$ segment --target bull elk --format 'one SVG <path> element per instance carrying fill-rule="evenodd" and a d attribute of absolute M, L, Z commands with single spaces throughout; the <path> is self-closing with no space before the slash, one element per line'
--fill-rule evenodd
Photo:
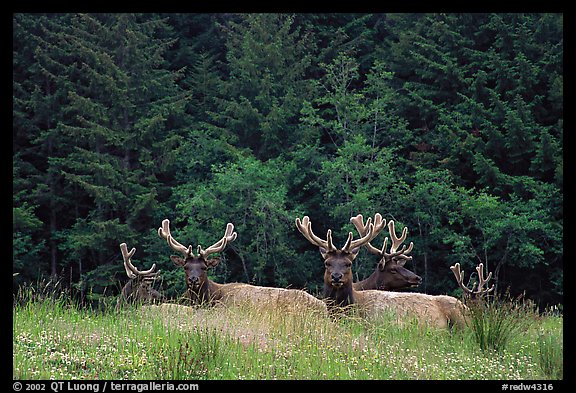
<path fill-rule="evenodd" d="M 383 227 L 382 223 L 378 213 L 375 218 L 376 228 L 369 217 L 367 223 L 367 229 L 361 238 L 352 241 L 354 235 L 350 231 L 345 246 L 339 249 L 334 246 L 329 228 L 325 240 L 320 238 L 313 233 L 309 217 L 305 216 L 302 221 L 296 217 L 296 226 L 308 241 L 319 248 L 325 265 L 324 282 L 324 297 L 331 310 L 344 306 L 353 305 L 360 309 L 361 314 L 370 319 L 375 318 L 390 312 L 394 313 L 401 323 L 407 318 L 416 318 L 419 322 L 442 328 L 446 328 L 452 325 L 463 326 L 465 322 L 463 316 L 464 305 L 457 299 L 451 296 L 441 295 L 436 296 L 418 293 L 408 293 L 374 290 L 367 290 L 359 291 L 354 288 L 352 282 L 352 263 L 361 247 L 371 241 Z"/>
<path fill-rule="evenodd" d="M 124 286 L 118 299 L 116 307 L 118 309 L 123 302 L 132 303 L 153 303 L 163 300 L 163 295 L 152 287 L 154 281 L 158 278 L 160 271 L 156 271 L 156 266 L 154 263 L 150 269 L 143 271 L 138 270 L 133 264 L 131 259 L 137 250 L 133 247 L 129 253 L 126 243 L 120 243 L 120 249 L 123 257 L 124 267 L 129 280 Z"/>
<path fill-rule="evenodd" d="M 224 250 L 227 244 L 235 240 L 237 236 L 232 223 L 228 223 L 223 237 L 211 246 L 205 249 L 198 245 L 197 255 L 194 255 L 192 244 L 187 247 L 176 241 L 171 235 L 169 219 L 165 219 L 158 231 L 159 236 L 167 241 L 168 245 L 175 251 L 180 253 L 183 257 L 171 255 L 171 260 L 178 266 L 184 269 L 188 295 L 192 305 L 206 304 L 211 305 L 221 304 L 229 306 L 247 303 L 261 307 L 268 304 L 274 307 L 293 308 L 311 308 L 323 313 L 327 312 L 326 304 L 303 290 L 256 286 L 243 283 L 233 283 L 219 284 L 209 279 L 207 273 L 208 269 L 216 267 L 220 262 L 220 258 L 216 257 L 208 258 L 213 254 L 218 253 Z"/>
<path fill-rule="evenodd" d="M 365 245 L 368 251 L 380 257 L 375 270 L 370 276 L 363 280 L 353 283 L 353 287 L 356 291 L 371 289 L 385 290 L 392 291 L 417 286 L 422 282 L 422 278 L 413 272 L 404 267 L 407 261 L 412 260 L 412 256 L 407 255 L 411 252 L 413 245 L 412 241 L 407 249 L 405 244 L 400 250 L 399 247 L 407 237 L 408 228 L 404 227 L 401 237 L 397 237 L 394 225 L 394 221 L 390 220 L 388 224 L 389 232 L 392 241 L 390 252 L 387 252 L 387 247 L 388 237 L 385 237 L 383 245 L 381 249 L 375 248 L 369 241 Z M 360 214 L 350 219 L 356 228 L 361 237 L 368 231 L 368 222 L 365 224 L 363 220 L 363 216 Z M 379 214 L 376 214 L 375 223 L 383 227 L 386 223 Z"/>

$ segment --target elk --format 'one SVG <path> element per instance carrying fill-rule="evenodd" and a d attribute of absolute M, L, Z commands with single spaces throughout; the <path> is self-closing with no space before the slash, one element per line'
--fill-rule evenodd
<path fill-rule="evenodd" d="M 152 287 L 153 282 L 158 278 L 160 271 L 156 271 L 156 263 L 150 269 L 143 271 L 138 270 L 133 264 L 131 259 L 137 250 L 133 247 L 129 253 L 126 243 L 120 243 L 120 249 L 123 257 L 124 267 L 129 280 L 124 286 L 118 299 L 116 307 L 118 309 L 123 302 L 132 303 L 153 303 L 163 300 L 162 294 Z"/>
<path fill-rule="evenodd" d="M 221 304 L 229 306 L 247 303 L 261 307 L 267 303 L 275 307 L 294 308 L 310 308 L 323 313 L 327 312 L 326 304 L 303 290 L 256 286 L 244 283 L 232 283 L 220 284 L 208 279 L 207 270 L 215 267 L 219 264 L 221 259 L 217 257 L 208 258 L 213 254 L 223 251 L 227 244 L 235 240 L 237 236 L 232 223 L 228 223 L 223 237 L 211 246 L 205 249 L 198 245 L 197 255 L 194 255 L 192 244 L 187 247 L 176 241 L 171 235 L 169 219 L 165 219 L 158 231 L 159 236 L 167 241 L 168 245 L 175 251 L 180 253 L 182 257 L 173 255 L 170 257 L 174 264 L 184 269 L 188 295 L 191 305 L 200 305 L 204 304 L 211 305 Z"/>
<path fill-rule="evenodd" d="M 375 218 L 376 228 L 369 217 L 367 224 L 367 229 L 362 237 L 353 241 L 353 235 L 350 231 L 345 246 L 339 249 L 333 245 L 331 229 L 328 229 L 325 241 L 313 233 L 310 220 L 308 216 L 303 217 L 302 221 L 296 217 L 296 224 L 297 228 L 309 242 L 318 247 L 323 258 L 325 267 L 324 280 L 324 296 L 330 311 L 349 305 L 356 307 L 367 319 L 374 319 L 386 313 L 393 313 L 401 324 L 408 318 L 415 318 L 421 323 L 440 328 L 446 328 L 452 325 L 463 326 L 465 322 L 463 316 L 464 305 L 457 299 L 451 296 L 441 295 L 436 296 L 418 293 L 408 293 L 374 290 L 355 291 L 352 282 L 352 263 L 361 247 L 371 241 L 382 228 L 381 218 L 378 213 Z"/>
<path fill-rule="evenodd" d="M 353 287 L 356 291 L 371 289 L 385 290 L 392 291 L 417 286 L 422 282 L 422 278 L 413 272 L 405 268 L 404 265 L 407 261 L 412 260 L 412 256 L 408 256 L 413 247 L 412 241 L 407 249 L 405 245 L 398 251 L 398 247 L 406 240 L 408 228 L 404 228 L 401 236 L 397 238 L 394 225 L 394 221 L 390 220 L 388 224 L 389 232 L 392 243 L 390 252 L 386 252 L 388 237 L 385 237 L 383 245 L 381 249 L 376 248 L 369 242 L 364 245 L 368 251 L 379 256 L 380 258 L 375 270 L 370 276 L 361 281 L 353 283 Z M 363 221 L 363 216 L 360 214 L 349 219 L 354 225 L 361 237 L 367 232 L 368 226 L 368 221 L 365 225 Z M 385 219 L 381 225 L 385 226 Z"/>

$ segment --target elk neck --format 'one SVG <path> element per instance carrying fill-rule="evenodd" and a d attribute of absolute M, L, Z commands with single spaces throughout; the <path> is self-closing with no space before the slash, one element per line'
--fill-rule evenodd
<path fill-rule="evenodd" d="M 188 286 L 188 293 L 192 304 L 197 305 L 208 303 L 208 304 L 212 304 L 217 301 L 221 299 L 222 295 L 221 286 L 223 286 L 208 279 L 196 287 Z"/>
<path fill-rule="evenodd" d="M 353 284 L 353 290 L 379 289 L 385 289 L 383 280 L 380 279 L 380 275 L 378 271 L 374 271 L 370 276 L 363 280 L 357 282 Z"/>
<path fill-rule="evenodd" d="M 355 303 L 355 296 L 356 292 L 351 284 L 336 288 L 329 284 L 325 283 L 324 288 L 324 297 L 327 303 L 331 307 L 345 307 Z"/>

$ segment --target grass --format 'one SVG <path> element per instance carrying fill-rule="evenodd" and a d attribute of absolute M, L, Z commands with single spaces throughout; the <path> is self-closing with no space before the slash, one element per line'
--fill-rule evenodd
<path fill-rule="evenodd" d="M 563 379 L 563 338 L 562 331 L 553 328 L 551 329 L 546 326 L 546 324 L 542 324 L 538 333 L 538 363 L 543 374 L 550 379 Z M 550 319 L 554 319 L 553 315 Z"/>
<path fill-rule="evenodd" d="M 479 347 L 483 351 L 492 351 L 500 352 L 505 349 L 514 336 L 521 334 L 527 330 L 537 316 L 536 310 L 534 304 L 521 298 L 514 299 L 508 294 L 502 295 L 499 294 L 488 297 L 482 297 L 466 300 L 470 316 L 468 324 L 474 334 L 475 339 Z"/>
<path fill-rule="evenodd" d="M 355 317 L 332 318 L 302 312 L 278 313 L 272 307 L 255 310 L 247 307 L 230 309 L 145 306 L 126 307 L 116 312 L 112 306 L 96 312 L 76 305 L 64 296 L 20 300 L 13 306 L 13 379 L 329 379 L 497 379 L 561 379 L 563 375 L 563 346 L 562 333 L 563 319 L 561 315 L 536 316 L 530 313 L 516 316 L 522 319 L 522 330 L 512 335 L 500 349 L 480 349 L 473 329 L 446 330 L 429 329 L 413 323 L 400 327 L 386 317 L 374 324 Z"/>

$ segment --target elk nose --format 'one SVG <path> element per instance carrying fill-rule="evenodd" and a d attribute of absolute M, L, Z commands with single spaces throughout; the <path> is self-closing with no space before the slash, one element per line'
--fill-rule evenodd
<path fill-rule="evenodd" d="M 409 283 L 413 286 L 417 286 L 421 284 L 422 282 L 422 278 L 419 276 L 415 276 Z"/>
<path fill-rule="evenodd" d="M 331 276 L 333 282 L 339 282 L 341 279 L 343 275 L 341 274 L 343 273 L 332 273 Z"/>
<path fill-rule="evenodd" d="M 189 283 L 192 284 L 197 284 L 199 280 L 199 278 L 195 276 L 191 277 L 189 277 Z"/>

